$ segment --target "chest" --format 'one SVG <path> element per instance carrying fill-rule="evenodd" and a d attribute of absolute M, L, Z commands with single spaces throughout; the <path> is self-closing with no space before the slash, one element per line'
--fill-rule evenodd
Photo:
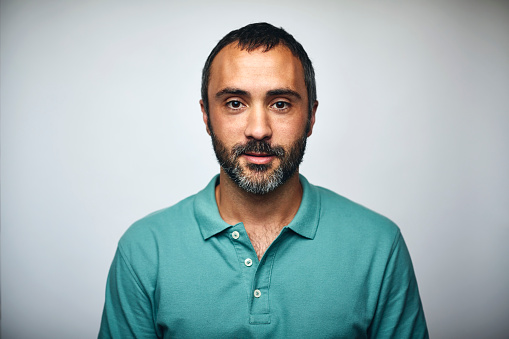
<path fill-rule="evenodd" d="M 256 338 L 287 337 L 352 337 L 361 338 L 365 336 L 374 308 L 376 296 L 371 294 L 378 289 L 358 282 L 366 279 L 358 276 L 359 270 L 353 273 L 348 269 L 356 264 L 339 261 L 320 260 L 320 256 L 305 254 L 321 251 L 327 259 L 334 257 L 334 253 L 323 253 L 324 249 L 314 248 L 318 244 L 291 233 L 283 232 L 274 239 L 264 238 L 262 242 L 267 247 L 262 260 L 257 260 L 253 242 L 243 227 L 235 226 L 222 236 L 210 240 L 200 253 L 184 252 L 174 253 L 172 261 L 161 262 L 160 274 L 155 298 L 156 322 L 163 337 Z M 334 252 L 333 248 L 325 250 Z"/>
<path fill-rule="evenodd" d="M 281 232 L 282 226 L 262 226 L 255 227 L 246 227 L 246 232 L 253 248 L 256 253 L 258 260 L 261 260 L 265 252 L 278 236 Z"/>

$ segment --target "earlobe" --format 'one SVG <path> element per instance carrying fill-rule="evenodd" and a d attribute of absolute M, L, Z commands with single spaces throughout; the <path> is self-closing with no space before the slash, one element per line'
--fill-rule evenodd
<path fill-rule="evenodd" d="M 309 130 L 307 134 L 307 137 L 311 136 L 314 124 L 315 124 L 315 118 L 318 105 L 318 101 L 315 101 L 313 105 L 310 119 Z"/>
<path fill-rule="evenodd" d="M 203 117 L 202 116 L 205 126 L 206 126 L 206 130 L 209 135 L 211 135 L 210 128 L 209 130 L 208 118 L 209 118 L 204 106 L 203 100 L 200 100 L 200 105 Z"/>

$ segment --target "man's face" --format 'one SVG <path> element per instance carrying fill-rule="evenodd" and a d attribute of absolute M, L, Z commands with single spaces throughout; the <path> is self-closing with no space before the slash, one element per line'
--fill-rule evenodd
<path fill-rule="evenodd" d="M 302 66 L 299 60 L 284 46 L 278 46 L 265 53 L 260 49 L 250 52 L 240 49 L 233 44 L 220 51 L 212 63 L 208 92 L 209 104 L 209 115 L 205 113 L 202 102 L 203 119 L 211 136 L 216 156 L 224 172 L 240 187 L 249 192 L 257 194 L 265 194 L 280 186 L 296 172 L 303 156 L 307 137 L 311 135 L 317 103 L 314 107 L 311 117 L 308 122 L 307 94 Z"/>

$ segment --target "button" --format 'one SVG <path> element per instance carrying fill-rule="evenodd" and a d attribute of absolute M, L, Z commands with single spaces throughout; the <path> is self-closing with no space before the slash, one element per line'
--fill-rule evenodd
<path fill-rule="evenodd" d="M 259 298 L 261 295 L 261 294 L 260 290 L 256 289 L 255 291 L 254 289 L 254 296 L 255 298 Z"/>
<path fill-rule="evenodd" d="M 244 263 L 245 263 L 245 265 L 249 267 L 252 266 L 253 263 L 252 260 L 253 259 L 247 258 Z"/>
<path fill-rule="evenodd" d="M 234 231 L 233 233 L 232 231 L 232 235 L 231 233 L 233 239 L 235 239 L 235 240 L 239 238 L 239 236 L 240 236 L 238 231 Z"/>

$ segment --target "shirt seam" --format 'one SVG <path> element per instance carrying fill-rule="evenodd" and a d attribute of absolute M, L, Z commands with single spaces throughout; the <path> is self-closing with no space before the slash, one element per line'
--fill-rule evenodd
<path fill-rule="evenodd" d="M 242 275 L 244 280 L 245 276 L 244 275 L 246 274 L 242 268 L 243 268 L 239 262 L 239 258 L 241 259 L 240 255 L 237 249 L 236 242 L 231 238 L 232 237 L 228 234 L 223 235 L 225 236 L 229 239 L 233 246 L 236 254 L 236 258 L 237 266 L 238 268 L 240 265 Z M 247 314 L 250 315 L 251 313 L 250 306 L 251 308 L 251 302 L 250 291 L 253 290 L 254 286 L 253 287 L 253 282 L 250 282 L 250 284 L 248 292 L 246 296 L 247 300 Z"/>
<path fill-rule="evenodd" d="M 122 260 L 126 265 L 128 269 L 130 274 L 134 280 L 138 289 L 143 293 L 148 300 L 150 300 L 150 298 L 148 294 L 144 288 L 143 288 L 140 280 L 138 276 L 134 270 L 131 264 L 127 258 L 127 256 L 124 251 L 124 250 L 120 244 L 118 246 L 119 253 Z"/>
<path fill-rule="evenodd" d="M 268 293 L 267 300 L 267 314 L 271 314 L 271 302 L 270 304 L 271 298 L 271 291 L 270 293 L 272 280 L 273 269 L 279 249 L 283 240 L 284 239 L 288 238 L 288 232 L 286 232 L 282 235 L 285 236 L 281 239 L 279 241 L 273 255 L 272 256 L 272 260 L 271 262 L 268 280 L 268 286 L 267 295 Z"/>
<path fill-rule="evenodd" d="M 386 281 L 387 270 L 398 244 L 399 244 L 401 238 L 402 238 L 400 230 L 398 228 L 392 242 L 391 249 L 386 262 L 382 276 L 382 278 L 379 289 L 378 290 L 378 295 L 375 309 L 374 310 L 373 316 L 372 320 L 367 329 L 367 333 L 369 334 L 371 332 L 372 328 L 373 322 L 375 319 L 380 306 L 380 299 L 382 296 L 382 290 Z"/>

